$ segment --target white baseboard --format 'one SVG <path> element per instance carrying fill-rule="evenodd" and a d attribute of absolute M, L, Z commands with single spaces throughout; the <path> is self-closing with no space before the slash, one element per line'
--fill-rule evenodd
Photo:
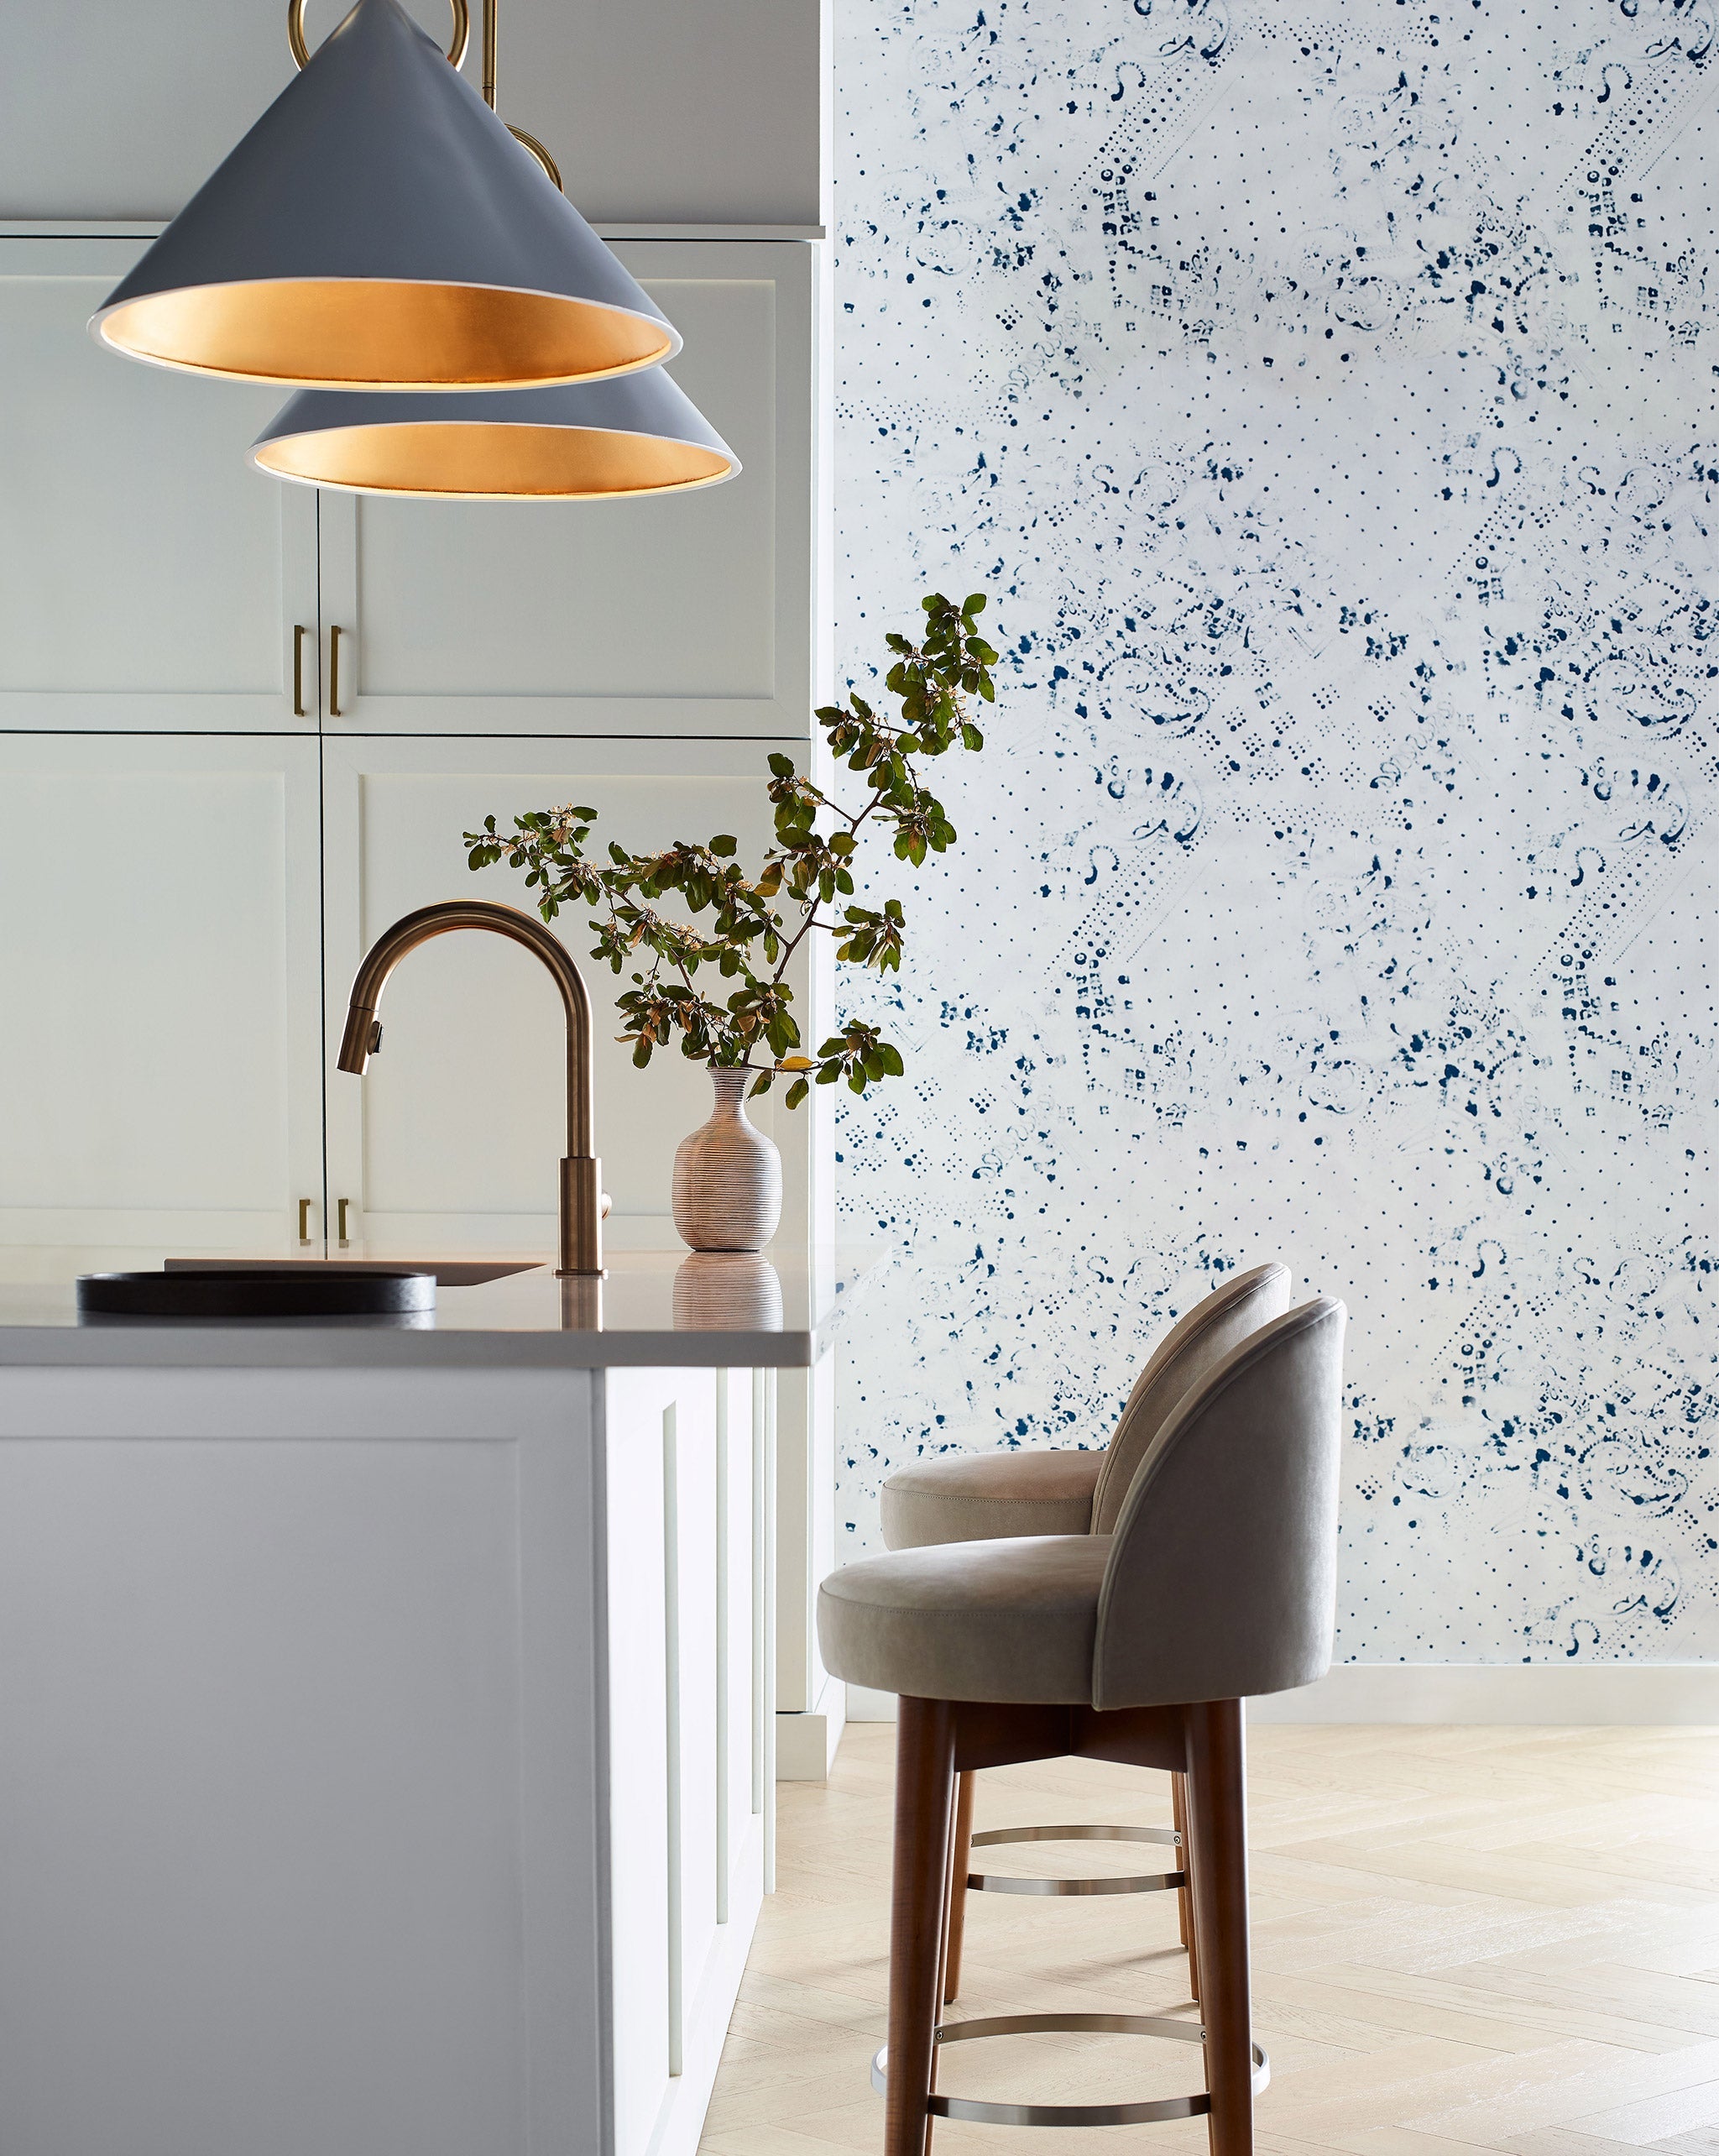
<path fill-rule="evenodd" d="M 1249 1702 L 1248 1719 L 1253 1724 L 1414 1724 L 1549 1725 L 1719 1725 L 1719 1665 L 1641 1663 L 1444 1665 L 1338 1665 L 1318 1684 Z"/>
<path fill-rule="evenodd" d="M 815 1711 L 809 1712 L 778 1712 L 776 1718 L 776 1777 L 778 1781 L 824 1782 L 827 1779 L 849 1714 L 848 1688 L 837 1679 L 827 1678 Z M 890 1698 L 891 1719 L 894 1719 L 894 1698 Z"/>
<path fill-rule="evenodd" d="M 1441 1664 L 1339 1665 L 1314 1686 L 1248 1702 L 1248 1720 L 1253 1724 L 1309 1724 L 1719 1726 L 1719 1664 Z M 891 1722 L 896 1719 L 895 1696 L 849 1684 L 846 1719 L 852 1722 Z"/>

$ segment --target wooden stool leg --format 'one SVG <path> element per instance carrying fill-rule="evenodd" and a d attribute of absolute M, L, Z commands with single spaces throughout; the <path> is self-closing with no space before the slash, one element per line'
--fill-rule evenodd
<path fill-rule="evenodd" d="M 975 1777 L 971 1770 L 959 1776 L 949 1876 L 945 1974 L 942 2001 L 946 2006 L 956 1999 L 959 1988 L 968 1892 L 967 1880 L 971 1865 L 971 1840 Z"/>
<path fill-rule="evenodd" d="M 949 1703 L 903 1697 L 899 1701 L 892 1890 L 885 2156 L 925 2156 L 930 2123 L 926 2106 L 931 2087 L 947 1899 L 953 1791 L 954 1714 Z"/>
<path fill-rule="evenodd" d="M 1241 1703 L 1231 1699 L 1186 1708 L 1188 1771 L 1186 1798 L 1191 1831 L 1193 1881 L 1208 2087 L 1212 2100 L 1208 2125 L 1210 2156 L 1252 2156 L 1252 2078 L 1246 1832 L 1245 1764 Z"/>
<path fill-rule="evenodd" d="M 1199 1959 L 1192 1886 L 1187 1882 L 1177 1890 L 1179 1935 L 1188 1955 L 1190 1997 L 1197 2003 L 1199 1998 Z M 1171 1778 L 1173 1826 L 1181 1837 L 1178 1866 L 1192 1881 L 1193 1865 L 1184 1775 L 1173 1772 Z"/>

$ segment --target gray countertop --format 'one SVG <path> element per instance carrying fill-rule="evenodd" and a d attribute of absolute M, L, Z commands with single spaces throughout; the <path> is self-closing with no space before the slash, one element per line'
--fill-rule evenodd
<path fill-rule="evenodd" d="M 602 1280 L 559 1280 L 544 1263 L 474 1284 L 439 1284 L 436 1311 L 408 1318 L 198 1321 L 79 1318 L 72 1282 L 0 1285 L 0 1367 L 405 1368 L 462 1366 L 585 1368 L 605 1367 L 806 1368 L 830 1344 L 857 1295 L 886 1262 L 877 1252 L 835 1253 L 815 1266 L 786 1258 L 683 1252 L 617 1253 Z"/>

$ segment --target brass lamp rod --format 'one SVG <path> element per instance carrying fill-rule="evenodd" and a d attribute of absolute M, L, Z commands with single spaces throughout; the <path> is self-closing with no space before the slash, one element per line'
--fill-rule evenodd
<path fill-rule="evenodd" d="M 482 95 L 491 111 L 496 110 L 496 87 L 499 0 L 483 0 Z M 288 0 L 288 41 L 295 64 L 300 71 L 308 64 L 310 55 L 305 32 L 306 0 Z M 452 0 L 453 39 L 447 56 L 456 70 L 462 65 L 469 36 L 468 0 Z M 560 169 L 544 145 L 524 129 L 509 124 L 509 131 L 534 157 L 557 190 L 565 192 Z"/>
<path fill-rule="evenodd" d="M 483 0 L 482 44 L 482 95 L 492 111 L 496 110 L 499 0 Z M 564 192 L 562 179 L 556 162 L 542 144 L 525 130 L 509 123 L 509 132 L 534 156 L 556 189 Z"/>

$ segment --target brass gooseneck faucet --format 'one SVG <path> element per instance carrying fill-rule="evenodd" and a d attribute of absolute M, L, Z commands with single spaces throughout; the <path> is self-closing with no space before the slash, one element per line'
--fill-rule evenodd
<path fill-rule="evenodd" d="M 383 988 L 397 964 L 419 945 L 437 935 L 463 929 L 483 929 L 509 937 L 538 955 L 554 977 L 562 996 L 566 1017 L 567 1154 L 560 1163 L 558 1277 L 603 1274 L 601 1164 L 592 1154 L 593 1100 L 591 1010 L 588 992 L 576 964 L 559 939 L 534 917 L 515 908 L 489 902 L 461 900 L 428 906 L 404 917 L 380 935 L 361 964 L 354 980 L 337 1065 L 342 1070 L 362 1075 L 382 1039 L 376 1012 Z"/>

